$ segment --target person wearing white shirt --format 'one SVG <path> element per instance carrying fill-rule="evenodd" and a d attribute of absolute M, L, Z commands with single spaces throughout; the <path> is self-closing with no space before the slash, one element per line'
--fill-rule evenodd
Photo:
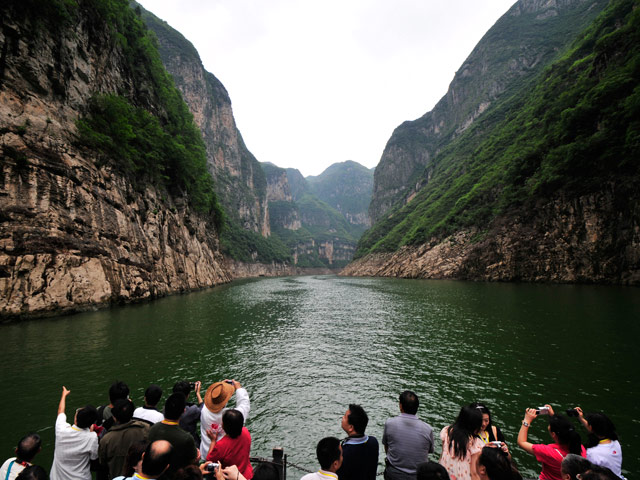
<path fill-rule="evenodd" d="M 603 413 L 590 413 L 584 414 L 580 406 L 573 409 L 577 412 L 579 420 L 589 432 L 589 439 L 586 452 L 586 457 L 592 464 L 608 468 L 621 479 L 625 478 L 622 474 L 622 451 L 613 422 Z"/>
<path fill-rule="evenodd" d="M 220 440 L 224 435 L 222 428 L 222 416 L 227 409 L 226 407 L 231 397 L 235 394 L 235 409 L 241 412 L 246 423 L 250 410 L 250 404 L 249 395 L 246 389 L 242 388 L 241 384 L 234 380 L 225 379 L 224 381 L 216 382 L 209 386 L 204 397 L 204 406 L 202 410 L 200 419 L 201 437 L 200 450 L 203 454 L 209 451 L 211 441 L 206 430 L 212 430 L 218 432 L 217 440 Z"/>
<path fill-rule="evenodd" d="M 147 423 L 152 424 L 163 421 L 164 417 L 163 413 L 156 408 L 162 396 L 162 388 L 157 385 L 153 384 L 146 388 L 144 396 L 144 406 L 136 408 L 133 414 L 134 418 L 146 421 Z"/>
<path fill-rule="evenodd" d="M 325 437 L 318 442 L 316 449 L 316 453 L 318 461 L 320 465 L 320 470 L 303 476 L 300 480 L 338 480 L 337 470 L 341 467 L 343 459 L 342 452 L 342 448 L 340 440 L 334 437 Z"/>
<path fill-rule="evenodd" d="M 41 449 L 41 439 L 39 435 L 34 433 L 32 433 L 23 437 L 18 444 L 17 448 L 15 449 L 16 457 L 12 457 L 5 461 L 0 468 L 0 480 L 14 480 L 23 469 L 31 465 L 31 461 L 34 457 Z"/>
<path fill-rule="evenodd" d="M 93 430 L 93 425 L 98 417 L 96 407 L 88 405 L 76 411 L 73 425 L 69 424 L 65 413 L 66 405 L 66 398 L 70 392 L 64 385 L 58 409 L 58 414 L 55 425 L 55 443 L 54 458 L 50 473 L 50 480 L 91 480 L 90 461 L 98 459 L 98 436 Z"/>

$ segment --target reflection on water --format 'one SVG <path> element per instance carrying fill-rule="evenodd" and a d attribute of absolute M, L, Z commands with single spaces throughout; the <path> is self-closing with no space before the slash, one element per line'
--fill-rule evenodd
<path fill-rule="evenodd" d="M 421 400 L 419 415 L 438 430 L 452 422 L 462 404 L 477 400 L 487 402 L 508 440 L 522 473 L 537 477 L 537 463 L 517 449 L 515 440 L 525 407 L 552 403 L 562 410 L 579 404 L 586 410 L 605 410 L 616 422 L 623 446 L 626 472 L 640 468 L 640 445 L 635 400 L 638 394 L 635 343 L 639 333 L 640 299 L 636 289 L 575 286 L 550 286 L 312 276 L 243 281 L 204 292 L 167 298 L 151 303 L 0 327 L 4 346 L 0 355 L 4 391 L 0 406 L 4 431 L 0 445 L 8 458 L 21 434 L 30 430 L 42 431 L 46 445 L 38 460 L 48 468 L 52 457 L 53 425 L 61 384 L 70 388 L 69 409 L 85 403 L 106 404 L 108 385 L 117 378 L 130 384 L 134 401 L 140 405 L 145 387 L 155 381 L 168 391 L 177 379 L 202 380 L 205 385 L 222 378 L 235 378 L 248 388 L 253 406 L 248 424 L 254 438 L 252 455 L 268 456 L 273 446 L 283 446 L 291 462 L 315 469 L 315 443 L 326 435 L 343 436 L 339 420 L 349 403 L 361 403 L 371 416 L 368 432 L 380 438 L 385 419 L 398 413 L 397 396 L 404 389 L 416 390 Z M 548 442 L 543 419 L 531 429 L 530 440 Z"/>

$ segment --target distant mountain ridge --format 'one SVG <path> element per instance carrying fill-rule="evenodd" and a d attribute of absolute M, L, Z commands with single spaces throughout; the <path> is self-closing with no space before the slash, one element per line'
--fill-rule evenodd
<path fill-rule="evenodd" d="M 358 239 L 363 230 L 361 224 L 348 222 L 348 215 L 329 204 L 314 191 L 314 186 L 296 169 L 284 169 L 270 163 L 263 163 L 262 167 L 266 175 L 271 227 L 272 234 L 277 237 L 293 251 L 295 265 L 311 267 L 341 268 L 352 259 Z M 369 202 L 372 182 L 372 171 L 354 162 L 344 162 L 333 165 L 312 180 L 322 187 L 320 191 L 331 201 L 335 201 L 337 197 L 336 192 L 344 192 L 352 187 L 352 192 L 343 196 L 361 208 L 360 214 L 366 214 L 366 206 Z M 364 178 L 365 187 L 360 188 Z M 367 176 L 369 188 L 366 188 Z"/>
<path fill-rule="evenodd" d="M 368 213 L 368 209 L 371 198 L 373 186 L 373 170 L 369 169 L 354 161 L 346 161 L 333 164 L 318 176 L 307 176 L 306 180 L 312 192 L 320 199 L 342 213 L 350 224 L 357 226 L 357 230 L 361 233 L 372 225 Z"/>

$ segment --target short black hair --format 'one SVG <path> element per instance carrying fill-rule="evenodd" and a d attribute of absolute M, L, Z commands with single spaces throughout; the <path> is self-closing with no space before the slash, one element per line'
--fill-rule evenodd
<path fill-rule="evenodd" d="M 150 384 L 147 388 L 144 395 L 146 404 L 155 407 L 159 402 L 163 392 L 162 388 L 159 386 L 154 384 Z"/>
<path fill-rule="evenodd" d="M 109 398 L 112 405 L 119 399 L 127 399 L 130 392 L 129 388 L 126 383 L 120 381 L 116 381 L 109 387 Z"/>
<path fill-rule="evenodd" d="M 175 383 L 172 390 L 173 393 L 182 393 L 187 398 L 192 389 L 190 383 L 186 381 L 182 380 Z"/>
<path fill-rule="evenodd" d="M 32 465 L 25 468 L 17 475 L 16 480 L 49 480 L 49 477 L 45 469 L 37 465 Z"/>
<path fill-rule="evenodd" d="M 96 408 L 91 405 L 86 405 L 86 406 L 78 410 L 76 416 L 76 425 L 80 428 L 88 428 L 95 423 L 98 417 L 98 413 Z"/>
<path fill-rule="evenodd" d="M 340 447 L 340 439 L 333 437 L 326 437 L 321 439 L 317 445 L 316 452 L 321 469 L 328 470 L 335 461 L 340 459 L 341 452 Z"/>
<path fill-rule="evenodd" d="M 264 462 L 258 464 L 254 470 L 253 480 L 281 480 L 279 469 L 272 463 Z"/>
<path fill-rule="evenodd" d="M 349 404 L 349 414 L 347 418 L 348 423 L 354 427 L 355 431 L 359 434 L 364 434 L 368 423 L 368 417 L 364 409 L 360 405 L 354 404 Z"/>
<path fill-rule="evenodd" d="M 228 409 L 223 413 L 222 420 L 222 425 L 225 432 L 230 438 L 235 438 L 239 437 L 242 432 L 244 422 L 244 418 L 242 413 L 238 410 L 234 409 Z"/>
<path fill-rule="evenodd" d="M 115 402 L 114 406 L 111 411 L 114 418 L 121 424 L 127 423 L 132 419 L 135 408 L 133 403 L 129 400 L 124 399 L 120 399 Z"/>
<path fill-rule="evenodd" d="M 174 393 L 168 397 L 165 403 L 164 411 L 164 415 L 166 419 L 173 420 L 178 420 L 183 413 L 185 409 L 186 404 L 186 400 L 185 396 L 181 393 Z"/>
<path fill-rule="evenodd" d="M 36 433 L 29 433 L 22 438 L 19 442 L 16 450 L 16 454 L 17 460 L 23 461 L 30 462 L 40 450 L 41 446 L 41 440 L 40 436 Z"/>
<path fill-rule="evenodd" d="M 416 480 L 449 480 L 449 476 L 448 472 L 444 466 L 436 462 L 431 461 L 427 461 L 417 465 L 417 469 Z"/>
<path fill-rule="evenodd" d="M 402 406 L 403 412 L 409 414 L 416 414 L 419 406 L 419 401 L 418 397 L 414 392 L 407 390 L 406 390 L 399 395 L 399 401 Z"/>
<path fill-rule="evenodd" d="M 154 478 L 160 475 L 166 468 L 169 464 L 173 449 L 170 443 L 167 449 L 158 449 L 158 442 L 165 442 L 161 440 L 160 441 L 156 441 L 148 445 L 144 453 L 142 461 L 142 472 L 146 475 L 154 477 Z"/>

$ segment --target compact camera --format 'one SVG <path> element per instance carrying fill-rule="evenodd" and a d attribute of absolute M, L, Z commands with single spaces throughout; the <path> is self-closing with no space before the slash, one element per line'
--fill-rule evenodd
<path fill-rule="evenodd" d="M 574 408 L 570 409 L 567 409 L 566 412 L 567 416 L 570 417 L 578 417 L 579 415 L 578 410 Z"/>
<path fill-rule="evenodd" d="M 536 410 L 536 414 L 539 415 L 549 415 L 549 408 L 547 407 L 540 407 Z"/>
<path fill-rule="evenodd" d="M 194 391 L 196 386 L 196 382 L 189 382 L 189 386 L 192 391 Z"/>
<path fill-rule="evenodd" d="M 205 466 L 206 471 L 210 472 L 214 472 L 219 468 L 220 464 L 216 462 L 214 462 L 209 464 Z"/>
<path fill-rule="evenodd" d="M 490 443 L 498 447 L 499 448 L 503 447 L 502 446 L 502 442 L 500 441 L 491 441 Z"/>

